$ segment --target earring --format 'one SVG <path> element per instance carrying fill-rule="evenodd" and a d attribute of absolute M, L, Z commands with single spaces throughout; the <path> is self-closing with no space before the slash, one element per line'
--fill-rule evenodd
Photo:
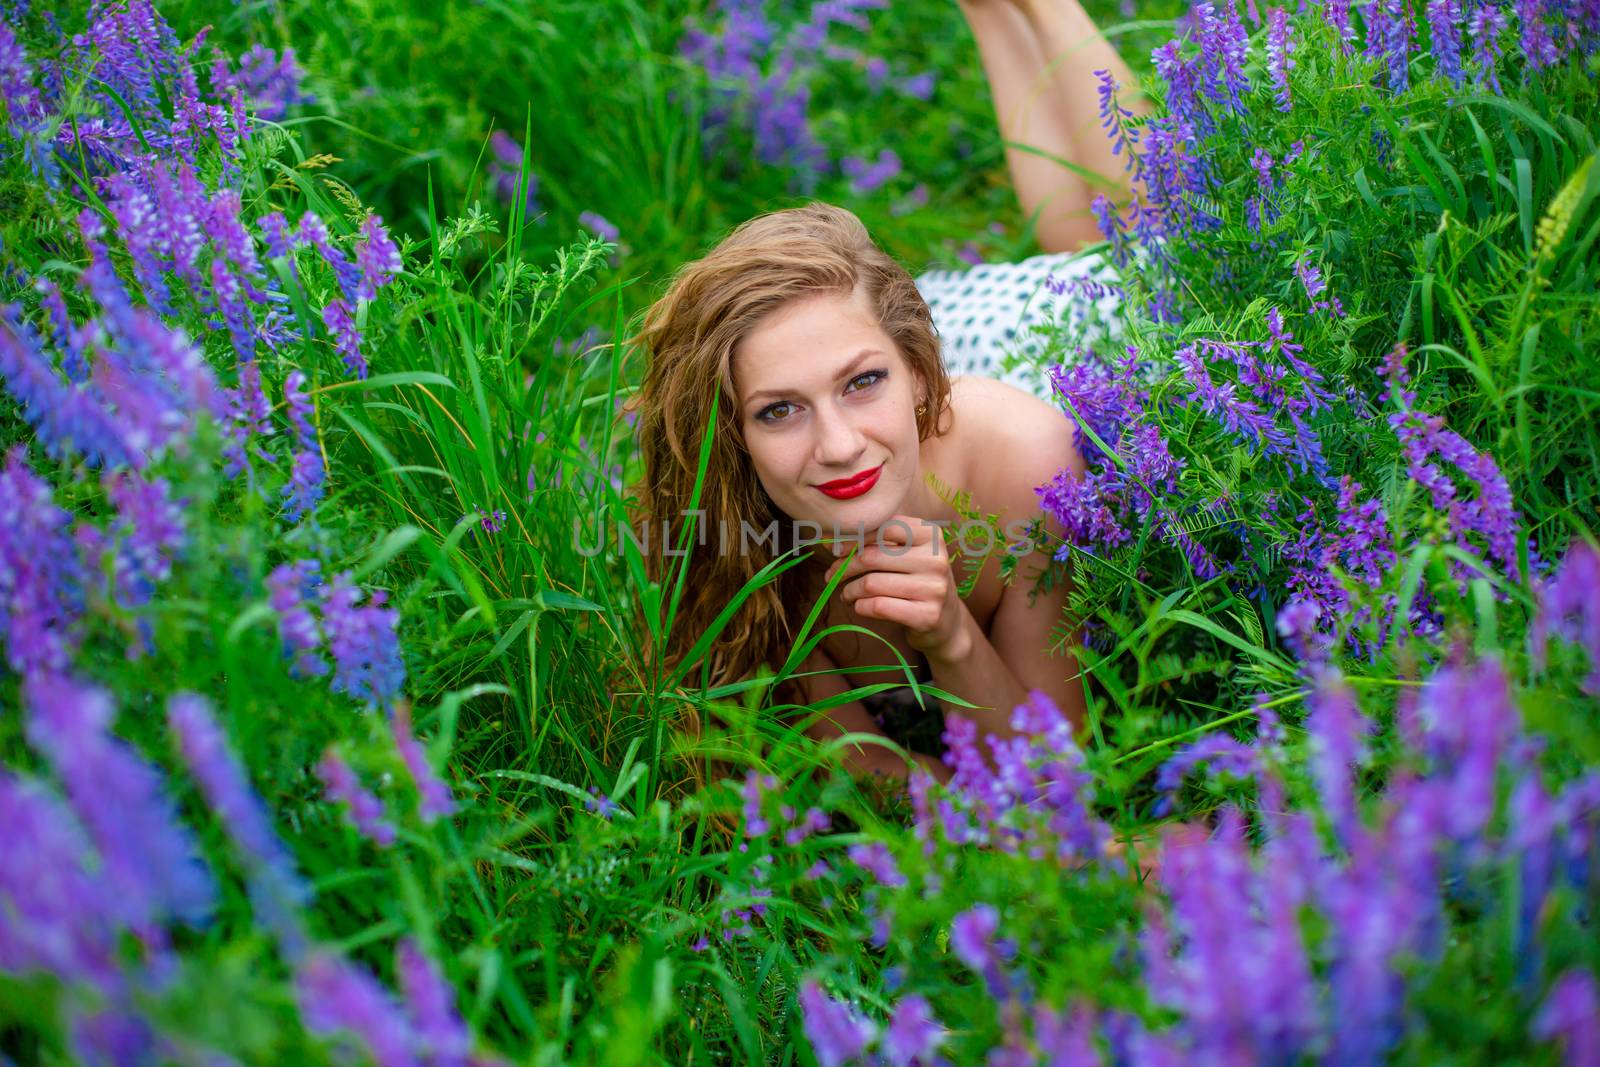
<path fill-rule="evenodd" d="M 927 404 L 920 404 L 915 408 L 918 417 L 925 415 L 927 411 Z"/>

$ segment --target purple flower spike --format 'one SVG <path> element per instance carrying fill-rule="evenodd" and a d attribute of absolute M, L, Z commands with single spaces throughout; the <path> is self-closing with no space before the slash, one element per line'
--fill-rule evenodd
<path fill-rule="evenodd" d="M 285 403 L 293 430 L 294 446 L 291 478 L 283 489 L 288 521 L 297 522 L 320 502 L 324 490 L 325 472 L 315 430 L 312 423 L 313 407 L 304 390 L 306 376 L 296 368 L 286 376 L 283 387 Z"/>
<path fill-rule="evenodd" d="M 1126 149 L 1125 170 L 1131 170 L 1134 182 L 1140 180 L 1143 175 L 1142 160 L 1137 149 L 1139 138 L 1138 130 L 1127 125 L 1127 120 L 1133 118 L 1133 114 L 1121 105 L 1116 95 L 1121 87 L 1108 70 L 1096 70 L 1095 75 L 1098 80 L 1099 112 L 1102 128 L 1111 142 L 1113 155 L 1122 155 Z M 1107 228 L 1102 222 L 1102 233 Z"/>
<path fill-rule="evenodd" d="M 1496 3 L 1485 2 L 1478 6 L 1470 20 L 1469 31 L 1474 41 L 1474 58 L 1478 68 L 1477 83 L 1481 85 L 1486 82 L 1497 95 L 1503 92 L 1496 72 L 1501 56 L 1500 38 L 1508 25 L 1504 10 Z"/>
<path fill-rule="evenodd" d="M 798 997 L 803 1030 L 821 1067 L 842 1067 L 860 1055 L 874 1036 L 874 1028 L 871 1023 L 858 1017 L 849 1007 L 830 998 L 815 980 L 807 979 L 802 985 Z"/>
<path fill-rule="evenodd" d="M 1293 57 L 1293 41 L 1287 12 L 1281 8 L 1271 8 L 1268 13 L 1267 58 L 1269 80 L 1274 89 L 1274 97 L 1279 111 L 1291 112 L 1292 106 L 1288 72 L 1296 66 Z"/>
<path fill-rule="evenodd" d="M 761 774 L 752 768 L 747 773 L 741 791 L 743 802 L 743 815 L 745 823 L 745 836 L 753 839 L 771 831 L 771 824 L 762 813 L 763 801 L 767 794 L 778 788 L 779 782 L 774 776 Z"/>
<path fill-rule="evenodd" d="M 4 645 L 7 663 L 24 679 L 66 670 L 78 642 L 77 625 L 89 576 L 71 537 L 71 515 L 54 504 L 50 485 L 34 474 L 25 461 L 26 445 L 17 444 L 8 451 L 0 475 L 0 548 L 0 640 Z"/>
<path fill-rule="evenodd" d="M 1530 651 L 1537 669 L 1544 670 L 1549 638 L 1553 635 L 1584 648 L 1589 658 L 1591 672 L 1583 683 L 1584 690 L 1591 695 L 1600 696 L 1600 552 L 1586 542 L 1575 541 L 1555 573 L 1539 585 L 1537 592 L 1539 608 L 1529 636 Z"/>
<path fill-rule="evenodd" d="M 368 372 L 368 366 L 361 352 L 361 337 L 350 304 L 341 298 L 335 298 L 322 310 L 323 323 L 333 338 L 335 349 L 342 357 L 348 370 L 358 379 L 366 379 Z"/>
<path fill-rule="evenodd" d="M 1593 976 L 1579 969 L 1572 969 L 1562 974 L 1553 985 L 1530 1028 L 1533 1037 L 1547 1041 L 1559 1041 L 1563 1050 L 1565 1067 L 1583 1067 L 1600 1062 L 1600 991 Z"/>
<path fill-rule="evenodd" d="M 311 889 L 300 877 L 292 857 L 273 828 L 271 813 L 251 784 L 247 772 L 231 748 L 204 698 L 193 694 L 177 694 L 167 702 L 168 721 L 185 764 L 197 782 L 211 810 L 223 824 L 250 871 L 251 896 L 258 901 L 257 919 L 274 932 L 290 954 L 303 946 L 307 937 L 297 913 L 311 900 Z"/>
<path fill-rule="evenodd" d="M 586 211 L 579 214 L 578 221 L 580 225 L 606 242 L 615 243 L 619 241 L 621 230 L 603 216 L 595 212 Z"/>
<path fill-rule="evenodd" d="M 20 310 L 13 305 L 0 307 L 0 378 L 21 406 L 23 416 L 46 453 L 53 458 L 64 458 L 76 451 L 90 464 L 105 467 L 145 465 L 142 444 L 155 445 L 155 440 L 135 441 L 130 434 L 131 427 L 119 423 L 104 406 L 97 391 L 64 383 L 40 348 L 38 336 L 20 317 Z M 130 380 L 125 398 L 131 404 L 140 391 L 138 383 Z M 167 413 L 156 410 L 154 420 L 164 427 Z"/>
<path fill-rule="evenodd" d="M 40 971 L 70 982 L 81 982 L 111 994 L 121 984 L 116 945 L 122 907 L 116 900 L 81 826 L 68 806 L 43 784 L 0 768 L 0 824 L 6 828 L 6 847 L 0 850 L 0 971 L 16 976 Z"/>
<path fill-rule="evenodd" d="M 949 942 L 951 949 L 961 961 L 984 979 L 992 997 L 1003 1000 L 1009 993 L 1010 985 L 1002 965 L 1015 954 L 1015 946 L 1008 941 L 996 940 L 999 924 L 999 913 L 991 904 L 979 904 L 959 914 L 952 920 Z"/>
<path fill-rule="evenodd" d="M 905 885 L 907 880 L 898 868 L 886 846 L 879 841 L 851 846 L 848 852 L 849 860 L 870 876 L 883 888 L 894 888 Z"/>
<path fill-rule="evenodd" d="M 348 820 L 361 834 L 381 847 L 390 847 L 397 838 L 395 827 L 384 817 L 384 808 L 378 797 L 364 788 L 355 773 L 333 747 L 329 747 L 317 766 L 317 774 L 325 785 L 329 799 L 345 806 Z"/>
<path fill-rule="evenodd" d="M 419 794 L 419 813 L 425 823 L 431 823 L 440 818 L 452 815 L 457 807 L 449 787 L 438 776 L 430 764 L 426 751 L 412 733 L 409 706 L 401 701 L 395 709 L 392 720 L 392 731 L 396 746 Z"/>
<path fill-rule="evenodd" d="M 275 122 L 283 118 L 291 106 L 314 103 L 315 97 L 303 91 L 301 85 L 303 74 L 297 63 L 293 48 L 285 48 L 280 58 L 275 50 L 258 43 L 239 57 L 237 72 L 230 72 L 225 61 L 221 59 L 212 68 L 212 84 L 219 91 L 237 88 L 250 100 L 255 116 L 264 121 Z"/>
<path fill-rule="evenodd" d="M 1554 66 L 1560 61 L 1562 50 L 1546 20 L 1547 6 L 1546 0 L 1516 0 L 1514 4 L 1521 30 L 1521 42 L 1528 70 L 1534 72 Z"/>
<path fill-rule="evenodd" d="M 361 223 L 360 232 L 361 236 L 356 248 L 356 259 L 360 272 L 360 280 L 357 286 L 357 297 L 362 300 L 375 300 L 378 289 L 390 283 L 402 271 L 403 265 L 399 251 L 379 216 L 369 214 Z"/>
<path fill-rule="evenodd" d="M 359 603 L 363 595 L 347 571 L 336 576 L 323 604 L 323 624 L 335 663 L 334 690 L 346 693 L 358 700 L 388 706 L 401 694 L 406 678 L 396 631 L 399 617 L 395 610 L 386 606 L 387 594 L 381 590 L 371 592 L 365 604 Z"/>
<path fill-rule="evenodd" d="M 328 673 L 328 665 L 320 655 L 321 637 L 315 618 L 307 606 L 320 585 L 319 563 L 312 559 L 279 565 L 266 578 L 270 606 L 278 616 L 278 630 L 285 658 L 292 658 L 290 670 L 292 676 L 300 679 Z"/>
<path fill-rule="evenodd" d="M 1462 64 L 1462 47 L 1461 30 L 1462 14 L 1459 0 L 1428 0 L 1426 11 L 1431 39 L 1431 49 L 1438 73 L 1458 89 L 1465 85 L 1466 77 Z"/>
<path fill-rule="evenodd" d="M 1034 1025 L 1035 1039 L 1044 1062 L 1056 1067 L 1101 1067 L 1102 1061 L 1093 1041 L 1095 1022 L 1092 1011 L 1084 1005 L 1069 1013 L 1058 1013 L 1041 1004 L 1034 1008 Z"/>
<path fill-rule="evenodd" d="M 1365 761 L 1365 737 L 1371 725 L 1358 708 L 1351 690 L 1332 670 L 1326 670 L 1318 679 L 1307 724 L 1312 746 L 1311 765 L 1323 806 L 1340 841 L 1349 846 L 1360 824 L 1352 778 L 1352 767 Z"/>
<path fill-rule="evenodd" d="M 851 191 L 858 196 L 867 196 L 901 173 L 902 163 L 899 156 L 891 149 L 886 148 L 881 150 L 876 162 L 857 157 L 846 157 L 841 164 L 842 170 L 851 181 Z"/>
<path fill-rule="evenodd" d="M 891 1067 L 910 1067 L 914 1064 L 933 1062 L 934 1053 L 946 1039 L 947 1032 L 933 1013 L 927 1000 L 919 994 L 911 994 L 901 999 L 895 1006 L 881 1038 L 880 1048 Z"/>
<path fill-rule="evenodd" d="M 421 1067 L 422 1061 L 415 1051 L 416 1038 L 410 1021 L 392 996 L 371 974 L 353 962 L 321 952 L 304 960 L 295 976 L 296 997 L 304 1024 L 313 1033 L 328 1035 L 343 1032 L 358 1037 L 375 1063 L 390 1067 Z"/>
<path fill-rule="evenodd" d="M 216 887 L 194 835 L 180 820 L 158 768 L 109 731 L 115 711 L 108 693 L 60 678 L 34 680 L 26 687 L 29 741 L 49 758 L 104 862 L 103 875 L 123 922 L 138 929 L 154 926 L 169 916 L 196 927 L 209 919 L 216 904 Z"/>
<path fill-rule="evenodd" d="M 412 938 L 404 938 L 396 943 L 395 967 L 407 1012 L 413 1023 L 420 1050 L 429 1065 L 466 1067 L 471 1043 L 470 1032 L 456 1008 L 454 990 L 437 964 L 426 956 Z"/>

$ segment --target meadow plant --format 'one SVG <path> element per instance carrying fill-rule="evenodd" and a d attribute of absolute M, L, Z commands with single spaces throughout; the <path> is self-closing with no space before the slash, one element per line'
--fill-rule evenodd
<path fill-rule="evenodd" d="M 323 149 L 343 132 L 284 121 L 316 105 L 382 108 L 328 57 L 329 33 L 221 47 L 203 31 L 186 40 L 148 0 L 114 0 L 62 15 L 12 3 L 0 20 L 0 635 L 0 1057 L 13 1062 L 458 1064 L 516 1062 L 1127 1063 L 1594 1061 L 1598 1039 L 1593 916 L 1600 903 L 1600 554 L 1594 548 L 1596 147 L 1593 4 L 1313 3 L 1303 9 L 1200 3 L 1149 58 L 1154 113 L 1136 117 L 1128 88 L 1100 79 L 1100 118 L 1134 184 L 1132 203 L 1095 202 L 1117 278 L 1052 287 L 1053 299 L 1122 300 L 1120 329 L 1091 335 L 1077 318 L 1043 333 L 1044 361 L 1088 467 L 1039 487 L 1040 505 L 1066 532 L 1044 577 L 1074 584 L 1059 641 L 1081 664 L 1090 714 L 1079 731 L 1039 692 L 1012 711 L 1013 740 L 982 740 L 958 697 L 944 703 L 945 785 L 918 767 L 900 787 L 853 780 L 765 701 L 770 675 L 707 693 L 653 676 L 626 627 L 635 601 L 671 603 L 628 547 L 586 557 L 568 547 L 573 523 L 614 507 L 631 455 L 614 434 L 624 284 L 588 292 L 623 231 L 642 253 L 656 221 L 551 181 L 548 200 L 589 234 L 534 265 L 535 144 L 488 137 L 488 181 L 522 220 L 485 252 L 495 222 L 465 202 L 455 218 L 340 181 Z M 712 94 L 703 145 L 742 145 L 803 189 L 836 178 L 870 198 L 920 167 L 921 145 L 851 155 L 819 119 L 817 71 L 858 78 L 862 112 L 928 98 L 953 69 L 897 76 L 894 63 L 834 39 L 911 17 L 876 3 L 779 5 L 720 3 L 675 39 Z M 630 7 L 592 62 L 632 55 L 648 13 Z M 369 15 L 378 37 L 417 25 L 401 12 Z M 616 80 L 652 116 L 652 77 Z M 480 142 L 441 162 L 441 174 L 469 171 Z M 917 226 L 927 186 L 889 214 Z M 348 173 L 382 173 L 380 137 Z M 617 161 L 598 149 L 573 163 L 599 176 Z"/>

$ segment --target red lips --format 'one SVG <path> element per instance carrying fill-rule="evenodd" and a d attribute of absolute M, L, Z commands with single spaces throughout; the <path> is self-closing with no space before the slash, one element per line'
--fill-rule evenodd
<path fill-rule="evenodd" d="M 848 478 L 820 484 L 816 487 L 831 497 L 840 499 L 849 498 L 863 494 L 875 484 L 881 472 L 883 464 Z"/>

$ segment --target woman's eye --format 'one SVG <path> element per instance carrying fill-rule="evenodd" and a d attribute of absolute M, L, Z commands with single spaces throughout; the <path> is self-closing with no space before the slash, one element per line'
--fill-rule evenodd
<path fill-rule="evenodd" d="M 787 416 L 786 410 L 793 406 L 788 402 L 778 402 L 763 409 L 755 416 L 759 422 L 773 423 L 784 420 Z M 847 391 L 860 391 L 854 388 L 860 383 L 860 389 L 869 388 L 888 376 L 887 370 L 875 370 L 862 373 L 851 380 Z"/>

